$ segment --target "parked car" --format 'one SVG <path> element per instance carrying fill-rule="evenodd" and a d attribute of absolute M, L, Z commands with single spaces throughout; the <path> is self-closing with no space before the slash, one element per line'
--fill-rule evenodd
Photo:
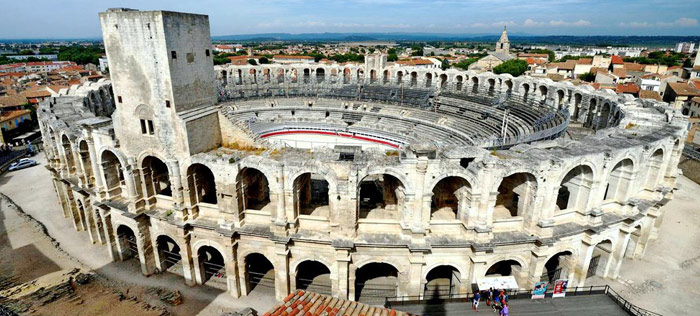
<path fill-rule="evenodd" d="M 22 169 L 38 165 L 40 164 L 36 161 L 27 158 L 23 158 L 18 161 L 13 163 L 12 163 L 8 169 L 9 171 L 13 171 Z"/>

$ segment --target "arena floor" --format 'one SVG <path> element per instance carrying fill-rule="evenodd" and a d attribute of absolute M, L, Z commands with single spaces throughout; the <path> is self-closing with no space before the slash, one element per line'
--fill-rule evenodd
<path fill-rule="evenodd" d="M 388 150 L 392 150 L 396 149 L 390 146 L 370 141 L 353 138 L 328 135 L 310 134 L 309 133 L 299 134 L 287 133 L 289 134 L 284 134 L 266 137 L 266 139 L 275 142 L 282 142 L 292 147 L 299 148 L 329 147 L 331 148 L 337 145 L 354 146 L 362 146 L 363 150 L 370 148 L 378 148 Z"/>

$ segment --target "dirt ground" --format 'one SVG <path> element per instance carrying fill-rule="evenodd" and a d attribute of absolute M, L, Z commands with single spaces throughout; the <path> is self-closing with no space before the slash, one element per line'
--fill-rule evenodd
<path fill-rule="evenodd" d="M 76 232 L 68 219 L 64 218 L 53 188 L 48 171 L 43 166 L 44 158 L 38 157 L 42 165 L 0 176 L 0 191 L 10 197 L 26 212 L 44 225 L 48 234 L 56 240 L 54 244 L 38 227 L 3 207 L 0 219 L 0 289 L 4 281 L 14 284 L 36 279 L 47 274 L 71 270 L 79 266 L 94 271 L 105 278 L 99 282 L 90 282 L 96 289 L 88 288 L 87 292 L 76 291 L 82 300 L 83 304 L 63 303 L 76 315 L 108 314 L 115 309 L 121 315 L 147 315 L 155 310 L 146 309 L 144 304 L 163 308 L 175 315 L 218 315 L 250 306 L 261 314 L 275 304 L 274 296 L 269 293 L 259 293 L 238 299 L 231 298 L 225 291 L 205 286 L 187 287 L 181 277 L 169 273 L 147 277 L 142 276 L 137 261 L 111 262 L 105 246 L 92 244 L 85 232 Z M 697 246 L 700 242 L 700 216 L 697 205 L 700 198 L 700 185 L 681 176 L 674 198 L 665 208 L 666 212 L 658 239 L 651 241 L 642 260 L 624 260 L 619 280 L 591 279 L 588 284 L 609 284 L 624 297 L 639 306 L 664 315 L 691 314 L 700 308 L 700 303 L 693 298 L 700 297 L 700 253 Z M 165 305 L 154 295 L 148 292 L 155 287 L 177 290 L 182 293 L 183 304 L 173 307 Z M 95 308 L 86 306 L 101 302 Z M 99 310 L 100 306 L 110 306 L 105 310 Z M 132 312 L 140 306 L 144 311 Z M 56 248 L 56 242 L 64 252 Z M 48 311 L 37 310 L 40 314 Z"/>
<path fill-rule="evenodd" d="M 591 285 L 607 283 L 622 296 L 638 306 L 663 315 L 686 315 L 697 314 L 700 309 L 700 303 L 697 299 L 700 295 L 700 214 L 698 204 L 700 200 L 700 185 L 691 181 L 685 177 L 680 177 L 677 182 L 679 190 L 675 191 L 673 199 L 664 207 L 665 213 L 658 239 L 650 242 L 643 258 L 638 260 L 625 259 L 621 267 L 620 278 L 616 281 L 596 279 L 586 285 Z"/>

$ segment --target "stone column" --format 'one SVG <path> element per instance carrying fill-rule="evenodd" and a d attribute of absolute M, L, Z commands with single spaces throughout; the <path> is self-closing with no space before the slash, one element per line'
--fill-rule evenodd
<path fill-rule="evenodd" d="M 634 227 L 624 227 L 620 229 L 620 230 L 616 244 L 615 243 L 612 253 L 608 256 L 610 257 L 608 267 L 606 267 L 605 277 L 613 279 L 617 279 L 622 263 L 624 259 L 624 254 L 628 244 L 632 231 L 634 231 Z"/>
<path fill-rule="evenodd" d="M 177 210 L 184 211 L 184 193 L 181 174 L 179 164 L 177 160 L 167 160 L 168 169 L 171 171 L 170 178 L 171 187 L 173 203 L 173 207 Z"/>
<path fill-rule="evenodd" d="M 331 276 L 332 286 L 332 295 L 341 299 L 354 299 L 354 297 L 349 297 L 349 288 L 350 270 L 349 272 L 351 258 L 349 253 L 350 249 L 336 248 L 335 255 L 336 265 L 334 273 L 331 275 L 335 274 L 335 281 Z"/>
<path fill-rule="evenodd" d="M 183 268 L 183 274 L 185 281 L 185 285 L 192 286 L 196 284 L 196 281 L 194 275 L 193 262 L 193 258 L 197 254 L 193 254 L 191 248 L 191 238 L 189 233 L 183 229 L 178 229 L 179 237 L 178 242 L 180 246 L 180 250 L 181 260 Z"/>
<path fill-rule="evenodd" d="M 546 263 L 548 258 L 547 249 L 537 249 L 532 251 L 529 266 L 529 274 L 527 278 L 527 284 L 523 285 L 521 283 L 520 287 L 524 287 L 527 289 L 532 289 L 537 282 L 541 281 L 541 277 L 544 272 Z"/>
<path fill-rule="evenodd" d="M 400 292 L 397 294 L 400 296 L 408 295 L 409 296 L 422 296 L 422 276 L 423 268 L 426 264 L 423 252 L 412 252 L 409 261 L 410 266 L 408 273 L 403 273 L 399 272 L 399 275 L 405 274 L 408 279 L 401 282 L 403 280 L 399 280 L 399 284 L 405 284 L 404 288 L 399 287 Z"/>
<path fill-rule="evenodd" d="M 225 267 L 227 279 L 227 286 L 229 295 L 235 298 L 239 298 L 241 295 L 239 284 L 238 261 L 237 254 L 237 242 L 233 242 L 230 238 L 226 237 L 223 242 L 224 247 L 230 251 L 227 255 L 230 259 L 225 261 Z"/>
<path fill-rule="evenodd" d="M 570 284 L 575 285 L 574 281 L 579 283 L 575 286 L 581 287 L 585 286 L 585 284 L 590 263 L 596 244 L 589 240 L 583 240 L 582 243 L 577 264 L 576 263 L 574 274 L 575 280 L 570 280 Z"/>
<path fill-rule="evenodd" d="M 276 259 L 277 264 L 275 264 L 275 296 L 277 301 L 283 300 L 287 296 L 290 291 L 289 272 L 289 251 L 286 246 L 282 244 L 278 244 L 275 251 Z"/>
<path fill-rule="evenodd" d="M 92 171 L 93 169 L 93 174 L 95 186 L 95 190 L 100 201 L 104 196 L 103 172 L 99 166 L 98 161 L 99 157 L 96 156 L 94 141 L 89 138 L 85 140 L 87 141 L 88 149 Z"/>

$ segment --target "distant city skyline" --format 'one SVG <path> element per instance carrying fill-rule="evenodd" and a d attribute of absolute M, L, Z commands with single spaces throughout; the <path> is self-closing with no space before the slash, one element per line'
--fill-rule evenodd
<path fill-rule="evenodd" d="M 15 1 L 4 3 L 0 19 L 0 39 L 43 38 L 101 38 L 101 33 L 97 14 L 111 7 L 126 7 L 142 10 L 169 10 L 209 15 L 212 36 L 266 33 L 382 33 L 399 32 L 406 33 L 497 34 L 507 25 L 511 34 L 546 35 L 664 35 L 693 36 L 700 35 L 700 5 L 697 0 L 643 0 L 632 2 L 621 0 L 599 1 L 569 0 L 550 1 L 546 0 L 515 1 L 497 0 L 443 0 L 437 1 L 403 0 L 344 0 L 309 1 L 297 0 L 222 1 L 205 0 L 176 2 L 160 0 L 138 1 L 133 0 L 113 1 L 91 1 L 85 0 L 41 1 Z"/>

